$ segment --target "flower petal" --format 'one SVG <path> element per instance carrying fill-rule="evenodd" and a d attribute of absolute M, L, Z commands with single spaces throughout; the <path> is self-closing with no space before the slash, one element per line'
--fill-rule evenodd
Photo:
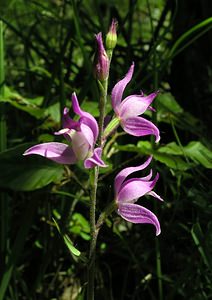
<path fill-rule="evenodd" d="M 98 148 L 94 149 L 94 153 L 93 153 L 92 157 L 88 158 L 84 161 L 84 167 L 88 169 L 91 168 L 92 168 L 98 165 L 98 166 L 103 167 L 107 167 L 104 162 L 101 158 L 102 150 L 99 146 Z"/>
<path fill-rule="evenodd" d="M 134 70 L 134 63 L 132 63 L 132 64 L 124 78 L 117 83 L 114 87 L 111 94 L 112 106 L 117 115 L 118 114 L 119 108 L 119 106 L 121 102 L 123 93 L 125 88 L 130 81 L 132 77 Z"/>
<path fill-rule="evenodd" d="M 48 143 L 45 143 L 36 145 L 26 150 L 23 155 L 29 155 L 33 154 L 40 155 L 56 162 L 62 164 L 74 164 L 77 160 L 75 155 L 71 147 L 65 144 L 56 142 L 52 142 Z"/>
<path fill-rule="evenodd" d="M 116 195 L 117 195 L 123 182 L 126 178 L 126 177 L 135 172 L 141 170 L 145 169 L 150 163 L 152 159 L 152 156 L 150 156 L 145 163 L 142 164 L 136 167 L 130 167 L 126 168 L 119 172 L 115 178 L 115 189 Z"/>
<path fill-rule="evenodd" d="M 90 113 L 82 111 L 79 105 L 79 103 L 77 97 L 75 93 L 73 93 L 72 96 L 72 104 L 74 112 L 80 116 L 80 121 L 81 125 L 83 123 L 91 128 L 91 129 L 93 132 L 95 142 L 98 136 L 99 131 L 97 122 L 93 116 Z"/>
<path fill-rule="evenodd" d="M 147 194 L 156 198 L 161 201 L 164 201 L 158 194 L 153 191 L 152 191 Z"/>
<path fill-rule="evenodd" d="M 122 202 L 120 203 L 127 202 L 132 202 L 136 199 L 137 199 L 150 192 L 154 187 L 158 179 L 159 175 L 158 173 L 153 181 L 146 181 L 141 179 L 143 178 L 134 178 L 130 179 L 125 182 L 124 183 L 120 189 L 118 194 L 117 197 L 118 202 Z"/>
<path fill-rule="evenodd" d="M 124 203 L 119 206 L 118 213 L 122 218 L 130 222 L 135 223 L 141 223 L 145 224 L 145 223 L 154 225 L 156 229 L 156 233 L 157 237 L 159 235 L 161 231 L 160 226 L 158 219 L 155 214 L 154 214 L 149 210 L 139 205 L 135 204 L 128 203 Z"/>
<path fill-rule="evenodd" d="M 63 112 L 63 116 L 62 120 L 63 124 L 63 128 L 73 129 L 77 130 L 79 126 L 79 122 L 77 121 L 72 120 L 69 115 L 69 109 L 65 107 Z"/>
<path fill-rule="evenodd" d="M 155 135 L 156 139 L 156 142 L 159 142 L 160 138 L 160 134 L 158 128 L 151 122 L 141 117 L 132 117 L 121 121 L 121 124 L 124 130 L 125 131 L 129 134 L 133 135 L 134 136 L 138 136 Z"/>
<path fill-rule="evenodd" d="M 72 130 L 68 128 L 64 128 L 56 132 L 53 133 L 56 135 L 60 135 L 69 134 L 71 131 Z"/>
<path fill-rule="evenodd" d="M 144 113 L 149 107 L 152 102 L 157 95 L 158 93 L 158 91 L 147 96 L 135 95 L 127 96 L 129 97 L 125 98 L 120 105 L 119 110 L 119 114 L 122 119 L 126 119 L 128 118 L 137 116 Z"/>

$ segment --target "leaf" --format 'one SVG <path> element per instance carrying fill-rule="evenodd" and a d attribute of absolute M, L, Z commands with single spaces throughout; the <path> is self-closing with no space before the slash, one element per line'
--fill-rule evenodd
<path fill-rule="evenodd" d="M 69 235 L 64 235 L 63 237 L 64 241 L 70 252 L 76 256 L 80 256 L 81 254 L 81 253 L 78 249 L 73 246 L 72 242 L 68 236 Z"/>
<path fill-rule="evenodd" d="M 70 225 L 70 232 L 71 232 L 77 235 L 80 235 L 83 239 L 88 240 L 90 239 L 90 234 L 89 236 L 90 231 L 90 227 L 89 222 L 85 219 L 83 215 L 79 213 L 74 213 L 71 220 Z"/>
<path fill-rule="evenodd" d="M 212 152 L 200 142 L 198 141 L 193 141 L 188 144 L 188 145 L 184 147 L 185 154 L 189 157 L 194 161 L 201 164 L 206 168 L 212 168 Z"/>
<path fill-rule="evenodd" d="M 97 102 L 87 101 L 83 101 L 82 106 L 81 104 L 81 108 L 85 111 L 88 112 L 94 116 L 95 117 L 99 117 L 100 112 L 99 109 L 99 103 Z M 111 109 L 111 105 L 109 101 L 107 101 L 105 109 L 106 115 Z"/>
<path fill-rule="evenodd" d="M 53 182 L 60 181 L 63 177 L 63 166 L 55 163 L 49 160 L 39 156 L 23 156 L 24 151 L 33 144 L 22 144 L 22 145 L 12 148 L 0 153 L 0 163 L 1 167 L 0 178 L 0 187 L 7 188 L 18 191 L 30 191 L 38 189 L 43 187 Z"/>
<path fill-rule="evenodd" d="M 198 141 L 192 141 L 187 145 L 183 147 L 178 146 L 175 142 L 173 142 L 159 148 L 158 152 L 163 153 L 182 156 L 185 156 L 192 160 L 195 164 L 201 164 L 205 167 L 208 168 L 212 168 L 212 152 L 200 142 Z"/>
<path fill-rule="evenodd" d="M 62 237 L 67 247 L 72 254 L 76 256 L 80 256 L 81 254 L 81 253 L 78 249 L 74 247 L 72 242 L 68 236 L 67 234 L 62 234 L 62 233 L 58 224 L 54 218 L 52 218 L 57 229 L 59 233 Z"/>
<path fill-rule="evenodd" d="M 207 247 L 206 249 L 205 238 L 199 223 L 195 223 L 197 224 L 194 224 L 191 230 L 191 234 L 194 241 L 196 245 L 197 246 L 200 253 L 205 264 L 211 269 L 212 265 L 212 263 L 210 255 L 209 256 L 210 251 Z"/>
<path fill-rule="evenodd" d="M 177 102 L 171 93 L 163 93 L 158 95 L 156 99 L 158 107 L 158 112 L 161 114 L 169 112 L 173 112 L 175 114 L 179 113 L 183 113 L 183 109 Z"/>
<path fill-rule="evenodd" d="M 21 223 L 20 222 L 20 227 L 16 232 L 15 240 L 11 248 L 9 254 L 8 252 L 7 264 L 5 268 L 5 271 L 3 272 L 0 284 L 0 300 L 4 300 L 5 298 L 5 293 L 10 283 L 13 273 L 13 271 L 17 265 L 17 263 L 20 257 L 22 257 L 24 249 L 24 246 L 27 240 L 28 235 L 30 228 L 32 228 L 33 221 L 33 217 L 35 213 L 37 210 L 37 205 L 36 201 L 29 201 L 28 204 L 20 217 Z"/>
<path fill-rule="evenodd" d="M 165 153 L 161 153 L 158 151 L 153 153 L 154 159 L 163 163 L 170 168 L 173 169 L 184 171 L 190 168 L 191 165 L 184 161 L 181 157 L 172 155 Z"/>
<path fill-rule="evenodd" d="M 5 94 L 3 98 L 0 100 L 3 102 L 8 103 L 18 109 L 26 112 L 32 116 L 38 119 L 42 118 L 45 110 L 40 108 L 38 105 L 39 105 L 42 103 L 43 99 L 43 97 L 39 97 L 32 99 L 28 99 L 21 96 L 18 92 L 14 91 L 13 91 L 8 87 L 6 85 L 5 90 Z"/>
<path fill-rule="evenodd" d="M 159 148 L 159 152 L 162 153 L 170 154 L 175 155 L 182 155 L 183 153 L 182 154 L 182 149 L 175 143 L 177 142 L 172 142 L 168 144 Z"/>
<path fill-rule="evenodd" d="M 152 154 L 155 160 L 159 161 L 159 162 L 163 163 L 170 168 L 173 169 L 184 171 L 188 169 L 190 167 L 188 163 L 183 160 L 180 156 L 182 156 L 182 151 L 180 151 L 178 146 L 177 146 L 175 142 L 174 142 L 162 147 L 160 147 L 156 150 L 152 149 L 151 143 L 146 141 L 141 141 L 136 145 L 142 150 L 144 154 Z"/>
<path fill-rule="evenodd" d="M 51 118 L 51 119 L 57 123 L 61 122 L 60 121 L 60 103 L 58 102 L 55 103 L 46 108 L 45 111 L 44 115 Z"/>

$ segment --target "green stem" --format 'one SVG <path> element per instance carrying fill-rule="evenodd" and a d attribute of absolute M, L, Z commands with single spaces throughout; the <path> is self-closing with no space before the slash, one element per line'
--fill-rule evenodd
<path fill-rule="evenodd" d="M 4 22 L 0 21 L 0 97 L 3 97 L 4 95 L 4 84 L 5 80 L 4 61 L 4 50 L 3 31 L 3 23 Z M 2 151 L 6 149 L 6 129 L 5 112 L 5 108 L 4 104 L 5 103 L 0 103 L 0 151 Z M 1 98 L 0 101 L 1 102 Z"/>
<path fill-rule="evenodd" d="M 114 201 L 110 203 L 100 215 L 96 224 L 96 233 L 98 236 L 98 233 L 101 227 L 105 221 L 108 216 L 117 208 L 117 205 L 115 201 Z"/>
<path fill-rule="evenodd" d="M 90 175 L 91 194 L 90 195 L 90 234 L 91 238 L 90 243 L 89 257 L 88 270 L 88 281 L 87 296 L 87 300 L 94 300 L 94 293 L 95 271 L 95 263 L 96 247 L 98 230 L 96 228 L 96 197 L 98 182 L 99 170 L 98 166 L 91 170 Z M 100 107 L 99 130 L 99 135 L 98 142 L 100 147 L 103 148 L 103 142 L 104 144 L 103 135 L 103 129 L 105 113 L 105 107 L 107 99 L 108 79 L 100 83 L 99 81 L 100 89 Z"/>
<path fill-rule="evenodd" d="M 89 257 L 88 270 L 88 281 L 87 296 L 87 300 L 93 300 L 94 298 L 94 291 L 95 271 L 95 263 L 96 243 L 97 238 L 96 231 L 96 216 L 95 218 L 96 210 L 96 194 L 97 190 L 98 178 L 99 169 L 100 168 L 96 167 L 95 168 L 91 170 L 90 177 L 91 191 L 90 212 L 90 234 L 91 238 L 90 243 Z"/>
<path fill-rule="evenodd" d="M 9 215 L 9 200 L 7 196 L 7 194 L 2 192 L 0 196 L 0 237 L 1 235 L 0 242 L 0 277 L 2 276 L 1 272 L 4 273 L 7 254 L 8 240 Z M 6 121 L 5 106 L 3 102 L 1 104 L 1 98 L 5 97 L 4 96 L 5 75 L 4 62 L 4 50 L 3 23 L 4 22 L 0 21 L 0 152 L 4 151 L 6 149 L 7 145 Z"/>
<path fill-rule="evenodd" d="M 156 269 L 158 284 L 158 299 L 161 300 L 163 299 L 163 291 L 162 276 L 161 259 L 160 246 L 158 238 L 156 238 L 155 240 L 155 244 L 156 264 Z M 153 78 L 154 90 L 158 90 L 158 78 L 157 59 L 157 51 L 155 47 L 154 46 L 153 55 L 153 73 L 154 77 Z M 150 18 L 150 22 L 153 39 L 153 43 L 155 44 L 156 42 L 154 38 L 154 28 L 151 10 L 149 0 L 147 0 L 147 5 L 149 13 Z M 156 112 L 154 112 L 152 117 L 154 124 L 158 125 L 157 124 L 157 116 Z M 152 136 L 151 139 L 152 149 L 155 149 L 155 142 Z M 154 208 L 156 212 L 156 214 L 158 209 L 157 200 L 154 204 Z M 155 102 L 155 107 L 157 112 L 157 102 Z"/>

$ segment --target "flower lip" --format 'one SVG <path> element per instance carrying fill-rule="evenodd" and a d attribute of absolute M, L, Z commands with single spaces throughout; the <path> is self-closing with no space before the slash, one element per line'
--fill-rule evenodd
<path fill-rule="evenodd" d="M 160 224 L 155 214 L 154 214 L 149 210 L 142 206 L 135 204 L 129 203 L 125 203 L 120 206 L 119 205 L 118 214 L 124 219 L 132 223 L 139 224 L 151 224 L 155 226 L 156 232 L 156 236 L 158 236 L 161 232 Z"/>

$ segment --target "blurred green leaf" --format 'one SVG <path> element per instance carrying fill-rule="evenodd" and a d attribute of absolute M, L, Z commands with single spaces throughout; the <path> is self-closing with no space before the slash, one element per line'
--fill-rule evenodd
<path fill-rule="evenodd" d="M 13 190 L 20 191 L 30 191 L 38 189 L 43 187 L 53 182 L 60 181 L 63 177 L 63 166 L 50 161 L 47 159 L 37 156 L 23 156 L 24 151 L 33 144 L 23 144 L 13 148 L 0 153 L 0 163 L 1 167 L 0 178 L 0 186 L 4 188 L 9 188 Z"/>
<path fill-rule="evenodd" d="M 195 223 L 197 224 L 194 224 L 191 230 L 191 234 L 194 241 L 206 265 L 211 269 L 212 265 L 211 256 L 209 255 L 210 251 L 210 250 L 206 248 L 205 239 L 205 238 L 199 223 Z"/>
<path fill-rule="evenodd" d="M 99 117 L 99 103 L 97 102 L 87 101 L 83 101 L 82 105 L 81 106 L 83 110 L 90 113 L 95 117 Z M 106 109 L 106 114 L 111 110 L 111 106 L 110 101 L 107 101 L 105 111 Z"/>
<path fill-rule="evenodd" d="M 62 237 L 67 247 L 72 254 L 76 256 L 80 256 L 81 254 L 81 253 L 78 249 L 74 247 L 72 242 L 68 236 L 67 234 L 62 234 L 62 233 L 58 224 L 54 218 L 53 219 L 54 223 L 58 231 Z"/>
<path fill-rule="evenodd" d="M 166 165 L 172 169 L 177 169 L 183 171 L 187 170 L 195 164 L 200 164 L 207 168 L 212 168 L 212 155 L 211 151 L 200 142 L 198 141 L 194 141 L 190 142 L 187 146 L 183 147 L 178 146 L 174 141 L 164 146 L 162 146 L 157 149 L 152 149 L 151 143 L 147 141 L 139 141 L 136 146 L 132 144 L 124 145 L 115 145 L 115 148 L 122 151 L 132 152 L 136 152 L 141 153 L 145 155 L 153 155 L 155 159 Z M 189 158 L 193 162 L 191 163 L 185 162 L 185 157 Z"/>
<path fill-rule="evenodd" d="M 89 236 L 90 231 L 90 227 L 89 222 L 85 219 L 83 215 L 79 213 L 74 213 L 72 217 L 72 219 L 70 223 L 70 232 L 71 232 L 77 235 L 80 235 L 83 239 L 88 240 L 90 239 L 90 234 Z"/>
<path fill-rule="evenodd" d="M 198 163 L 202 164 L 205 168 L 212 168 L 212 152 L 200 142 L 198 141 L 193 141 L 188 144 L 188 145 L 184 147 L 184 150 L 187 156 L 189 157 L 197 163 Z"/>
<path fill-rule="evenodd" d="M 183 108 L 179 105 L 171 93 L 163 93 L 158 95 L 156 99 L 156 100 L 158 107 L 158 113 L 161 114 L 169 112 L 173 112 L 174 114 L 181 113 L 183 112 Z"/>
<path fill-rule="evenodd" d="M 80 256 L 81 252 L 76 248 L 74 247 L 72 242 L 68 236 L 69 235 L 65 235 L 63 236 L 64 240 L 64 241 L 70 252 L 76 256 Z"/>
<path fill-rule="evenodd" d="M 60 103 L 58 102 L 56 102 L 45 109 L 44 115 L 49 117 L 54 121 L 57 123 L 61 122 L 60 121 Z"/>
<path fill-rule="evenodd" d="M 42 103 L 43 99 L 43 97 L 39 97 L 32 99 L 25 98 L 21 96 L 18 92 L 14 91 L 12 91 L 9 87 L 5 87 L 5 94 L 3 98 L 0 100 L 3 102 L 11 104 L 11 105 L 20 110 L 24 111 L 28 113 L 32 116 L 38 119 L 42 118 L 45 110 L 40 108 L 38 105 L 39 105 Z"/>
<path fill-rule="evenodd" d="M 170 143 L 165 146 L 159 148 L 158 152 L 163 153 L 175 155 L 179 155 L 183 156 L 184 155 L 188 157 L 190 159 L 197 164 L 201 164 L 205 167 L 208 168 L 212 168 L 212 152 L 200 142 L 198 141 L 191 141 L 187 146 L 183 147 L 178 146 L 175 142 Z"/>

